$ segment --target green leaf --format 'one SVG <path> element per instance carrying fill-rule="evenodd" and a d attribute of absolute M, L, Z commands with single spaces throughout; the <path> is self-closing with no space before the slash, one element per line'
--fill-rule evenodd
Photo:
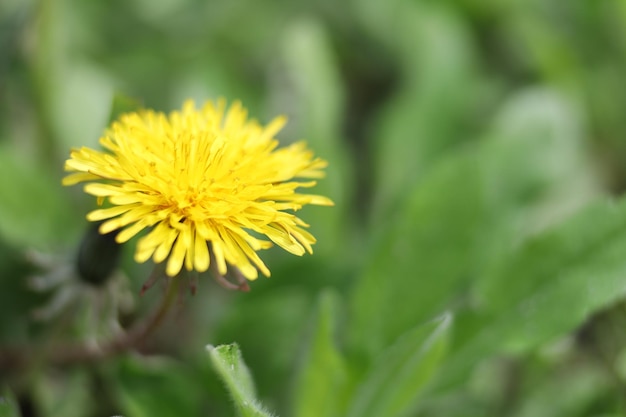
<path fill-rule="evenodd" d="M 579 59 L 580 49 L 572 47 L 572 41 L 577 41 L 570 36 L 566 36 L 550 18 L 542 18 L 533 13 L 522 12 L 506 14 L 502 23 L 509 28 L 509 32 L 527 52 L 518 58 L 524 60 L 518 64 L 523 67 L 531 68 L 551 83 L 565 85 L 578 82 L 582 64 Z M 579 35 L 588 38 L 588 35 Z"/>
<path fill-rule="evenodd" d="M 606 397 L 606 393 L 610 391 L 612 382 L 606 370 L 581 363 L 558 370 L 554 370 L 532 386 L 520 397 L 520 402 L 512 416 L 517 417 L 534 417 L 538 416 L 567 417 L 582 415 L 580 411 L 593 409 L 593 403 L 602 404 L 604 411 L 619 408 L 618 404 L 613 403 Z"/>
<path fill-rule="evenodd" d="M 350 202 L 352 186 L 351 169 L 352 160 L 342 136 L 344 99 L 344 87 L 341 81 L 337 60 L 327 30 L 315 20 L 297 20 L 286 28 L 283 38 L 282 54 L 288 78 L 293 84 L 291 91 L 293 97 L 281 104 L 280 111 L 290 110 L 288 114 L 292 119 L 285 129 L 285 135 L 294 139 L 305 138 L 316 156 L 328 161 L 329 165 L 326 171 L 326 178 L 322 179 L 311 192 L 327 196 L 335 202 L 335 207 L 308 207 L 303 210 L 302 218 L 311 224 L 311 232 L 320 242 L 318 252 L 334 254 L 344 244 L 346 237 L 346 210 Z"/>
<path fill-rule="evenodd" d="M 58 62 L 58 55 L 63 55 L 68 52 L 55 47 L 56 52 L 51 54 L 52 61 L 41 62 L 42 68 L 38 68 L 45 81 L 41 85 L 46 87 L 46 91 L 41 92 L 47 95 L 45 105 L 43 117 L 49 118 L 50 128 L 58 149 L 64 154 L 71 148 L 82 146 L 96 147 L 107 123 L 113 93 L 114 83 L 113 78 L 98 66 L 79 59 L 68 61 L 66 70 L 57 71 L 63 64 L 50 65 L 51 62 Z M 59 15 L 55 23 L 57 25 L 66 18 Z M 56 78 L 55 82 L 48 81 L 51 71 Z M 46 55 L 52 52 L 46 50 Z"/>
<path fill-rule="evenodd" d="M 357 283 L 351 299 L 352 323 L 348 329 L 349 347 L 363 353 L 370 358 L 409 329 L 429 319 L 446 308 L 445 303 L 457 290 L 460 284 L 470 277 L 480 250 L 479 237 L 488 221 L 484 198 L 481 172 L 476 168 L 480 163 L 475 150 L 457 154 L 445 160 L 408 195 L 405 204 L 389 222 L 387 227 L 372 245 L 362 277 Z"/>
<path fill-rule="evenodd" d="M 332 47 L 331 40 L 324 26 L 316 20 L 297 20 L 286 28 L 284 36 L 283 55 L 287 71 L 294 85 L 294 93 L 298 99 L 297 105 L 303 106 L 297 114 L 298 118 L 294 122 L 300 124 L 303 131 L 312 135 L 308 140 L 316 146 L 316 151 L 325 153 L 334 154 L 341 151 L 342 143 L 339 136 L 342 120 L 344 96 L 344 88 L 341 81 L 336 57 Z"/>
<path fill-rule="evenodd" d="M 589 191 L 588 168 L 582 157 L 581 132 L 575 122 L 575 114 L 565 99 L 549 91 L 535 90 L 520 94 L 504 105 L 488 135 L 481 141 L 446 156 L 423 176 L 414 188 L 405 190 L 405 201 L 392 218 L 386 219 L 370 247 L 362 278 L 358 281 L 350 301 L 353 324 L 349 329 L 349 347 L 370 357 L 408 329 L 438 314 L 466 296 L 468 288 L 484 279 L 492 264 L 510 252 L 520 240 L 573 211 L 594 197 Z"/>
<path fill-rule="evenodd" d="M 250 373 L 242 358 L 239 348 L 236 344 L 228 344 L 215 347 L 208 345 L 207 349 L 214 368 L 223 381 L 232 398 L 239 415 L 242 417 L 269 417 L 273 416 L 261 406 L 256 399 L 256 395 L 253 381 Z"/>
<path fill-rule="evenodd" d="M 217 45 L 212 46 L 206 45 L 204 53 L 195 60 L 185 65 L 184 70 L 177 73 L 172 81 L 172 90 L 168 102 L 172 103 L 175 107 L 179 107 L 184 101 L 191 99 L 195 101 L 196 105 L 201 105 L 208 99 L 216 99 L 224 96 L 230 103 L 239 99 L 249 112 L 249 114 L 259 118 L 263 122 L 267 122 L 267 115 L 262 111 L 263 107 L 262 103 L 264 99 L 262 95 L 265 85 L 257 82 L 238 66 L 242 58 L 241 53 L 235 53 L 231 50 L 222 48 Z M 216 60 L 220 61 L 220 65 L 215 65 Z"/>
<path fill-rule="evenodd" d="M 465 339 L 446 362 L 446 371 L 442 373 L 441 385 L 459 382 L 476 362 L 491 355 L 502 352 L 519 353 L 526 352 L 567 333 L 583 323 L 592 313 L 626 296 L 626 199 L 617 203 L 604 201 L 593 205 L 560 226 L 529 240 L 522 246 L 500 262 L 491 273 L 498 277 L 491 280 L 492 286 L 483 293 L 483 301 L 489 313 L 473 334 Z"/>
<path fill-rule="evenodd" d="M 61 243 L 70 243 L 77 234 L 77 226 L 81 223 L 74 220 L 80 218 L 70 201 L 64 193 L 60 181 L 60 177 L 56 178 L 44 169 L 11 148 L 0 146 L 0 202 L 0 234 L 10 243 L 16 246 L 22 246 L 46 249 L 57 247 Z"/>
<path fill-rule="evenodd" d="M 21 415 L 17 402 L 15 398 L 11 392 L 7 389 L 3 389 L 0 393 L 0 417 L 20 417 Z"/>
<path fill-rule="evenodd" d="M 33 338 L 33 334 L 36 334 L 36 328 L 32 320 L 32 312 L 46 300 L 39 294 L 31 290 L 24 284 L 28 277 L 36 273 L 34 267 L 27 262 L 22 251 L 10 246 L 0 237 L 0 275 L 6 279 L 0 279 L 0 345 L 9 345 L 23 343 L 29 343 Z"/>
<path fill-rule="evenodd" d="M 320 294 L 316 321 L 309 349 L 303 360 L 303 368 L 300 373 L 296 389 L 295 398 L 294 416 L 303 417 L 328 417 L 345 415 L 340 411 L 343 407 L 346 399 L 345 390 L 348 376 L 345 361 L 336 345 L 335 339 L 337 330 L 337 318 L 341 316 L 339 312 L 340 301 L 336 293 L 328 290 Z"/>
<path fill-rule="evenodd" d="M 110 123 L 118 119 L 121 114 L 132 112 L 135 112 L 141 109 L 143 106 L 141 102 L 135 98 L 129 97 L 120 93 L 117 93 L 113 96 L 109 118 L 109 123 Z"/>
<path fill-rule="evenodd" d="M 91 398 L 89 374 L 84 369 L 76 368 L 65 374 L 45 374 L 36 380 L 35 398 L 43 416 L 56 416 L 79 417 L 91 414 L 94 410 L 94 405 Z"/>
<path fill-rule="evenodd" d="M 115 410 L 117 414 L 138 417 L 164 417 L 176 415 L 186 416 L 198 415 L 199 404 L 204 391 L 200 385 L 195 383 L 190 369 L 180 362 L 160 357 L 147 358 L 132 356 L 121 358 L 116 368 L 108 367 L 109 377 L 108 383 L 115 388 L 117 402 L 123 409 Z"/>
<path fill-rule="evenodd" d="M 356 392 L 347 417 L 398 417 L 407 415 L 416 404 L 427 384 L 435 374 L 446 354 L 452 317 L 447 314 L 440 318 L 411 330 L 404 335 L 393 345 L 382 352 L 363 382 Z"/>
<path fill-rule="evenodd" d="M 439 2 L 425 3 L 404 2 L 393 24 L 394 30 L 384 32 L 398 36 L 390 42 L 397 51 L 402 67 L 402 79 L 396 95 L 383 105 L 379 118 L 375 122 L 372 140 L 376 194 L 374 214 L 377 219 L 384 219 L 395 207 L 397 200 L 406 189 L 407 184 L 412 184 L 450 149 L 471 139 L 467 126 L 468 114 L 476 108 L 477 98 L 484 94 L 478 89 L 482 86 L 475 73 L 475 46 L 471 43 L 465 23 L 455 15 L 455 11 Z"/>

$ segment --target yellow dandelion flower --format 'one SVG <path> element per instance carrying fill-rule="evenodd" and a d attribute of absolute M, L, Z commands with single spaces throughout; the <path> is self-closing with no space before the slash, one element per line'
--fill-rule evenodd
<path fill-rule="evenodd" d="M 275 244 L 296 255 L 311 253 L 315 238 L 304 229 L 309 226 L 292 213 L 307 204 L 331 206 L 333 202 L 324 196 L 296 193 L 297 188 L 313 187 L 316 181 L 294 180 L 322 178 L 327 162 L 314 156 L 302 141 L 280 149 L 274 136 L 286 124 L 286 117 L 277 117 L 265 126 L 248 118 L 246 109 L 237 101 L 227 109 L 224 99 L 196 108 L 192 101 L 186 102 L 181 110 L 166 114 L 149 110 L 125 114 L 112 124 L 100 142 L 106 151 L 99 151 L 87 148 L 73 149 L 64 169 L 72 173 L 62 179 L 65 186 L 86 181 L 85 192 L 97 197 L 100 204 L 107 200 L 111 207 L 94 210 L 87 215 L 89 221 L 104 221 L 98 230 L 104 234 L 121 228 L 116 239 L 120 244 L 127 241 L 145 229 L 150 230 L 138 240 L 135 256 L 137 262 L 144 262 L 152 258 L 156 264 L 167 260 L 166 274 L 175 277 L 184 266 L 187 270 L 206 271 L 213 259 L 220 274 L 225 276 L 228 264 L 238 268 L 247 279 L 256 279 L 260 270 L 267 277 L 271 273 L 256 252 Z"/>

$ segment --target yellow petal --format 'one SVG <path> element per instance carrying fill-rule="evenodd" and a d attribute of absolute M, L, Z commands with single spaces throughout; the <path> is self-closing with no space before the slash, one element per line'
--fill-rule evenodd
<path fill-rule="evenodd" d="M 215 258 L 219 275 L 225 275 L 227 271 L 227 268 L 225 260 L 223 246 L 221 242 L 216 240 L 212 242 L 212 251 Z"/>
<path fill-rule="evenodd" d="M 98 221 L 114 217 L 125 213 L 135 207 L 139 207 L 139 203 L 134 205 L 128 205 L 112 207 L 111 208 L 95 210 L 89 213 L 86 218 L 90 221 Z"/>
<path fill-rule="evenodd" d="M 166 236 L 164 238 L 155 251 L 154 254 L 153 261 L 157 263 L 163 262 L 168 256 L 172 250 L 172 246 L 177 238 L 179 234 L 177 230 L 168 228 Z"/>
<path fill-rule="evenodd" d="M 266 235 L 275 243 L 281 247 L 294 255 L 301 256 L 305 253 L 305 249 L 288 233 L 284 230 L 279 227 L 273 227 L 268 225 L 265 231 Z"/>
<path fill-rule="evenodd" d="M 202 237 L 199 232 L 195 231 L 194 257 L 194 266 L 197 271 L 202 272 L 206 271 L 209 267 L 210 263 L 210 259 L 207 242 Z"/>
<path fill-rule="evenodd" d="M 171 277 L 175 276 L 181 271 L 187 249 L 185 240 L 179 235 L 174 245 L 166 266 L 166 274 Z"/>
<path fill-rule="evenodd" d="M 101 178 L 90 173 L 78 172 L 79 173 L 74 173 L 68 175 L 62 179 L 62 185 L 67 186 L 73 185 L 82 182 L 97 180 Z"/>

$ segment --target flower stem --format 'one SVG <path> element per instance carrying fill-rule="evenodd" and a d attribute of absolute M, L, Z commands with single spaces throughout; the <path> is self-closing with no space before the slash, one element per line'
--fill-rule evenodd
<path fill-rule="evenodd" d="M 91 362 L 108 358 L 129 350 L 140 347 L 159 326 L 165 318 L 170 308 L 177 298 L 180 287 L 180 279 L 167 277 L 167 288 L 160 303 L 153 312 L 137 323 L 126 332 L 96 346 L 76 343 L 57 345 L 42 352 L 36 350 L 29 347 L 19 347 L 0 348 L 0 370 L 19 370 L 28 366 L 35 360 L 57 365 L 71 365 Z"/>

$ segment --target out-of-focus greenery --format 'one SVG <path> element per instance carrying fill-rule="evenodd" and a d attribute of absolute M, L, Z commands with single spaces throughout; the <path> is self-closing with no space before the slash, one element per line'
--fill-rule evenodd
<path fill-rule="evenodd" d="M 26 346 L 33 353 L 26 366 L 14 367 L 0 356 L 0 416 L 72 417 L 121 415 L 134 417 L 271 415 L 305 417 L 617 416 L 626 414 L 626 202 L 620 197 L 626 183 L 626 3 L 617 1 L 479 0 L 219 1 L 179 0 L 3 0 L 0 4 L 0 349 Z M 63 162 L 72 146 L 96 146 L 118 91 L 162 112 L 178 108 L 187 97 L 202 101 L 220 96 L 240 100 L 263 123 L 283 112 L 291 121 L 279 137 L 285 143 L 305 137 L 317 154 L 330 162 L 327 176 L 314 190 L 335 200 L 335 208 L 308 208 L 301 214 L 318 240 L 314 255 L 298 258 L 277 250 L 263 253 L 273 277 L 252 282 L 250 293 L 229 292 L 202 274 L 196 296 L 184 298 L 141 350 L 89 363 L 47 363 L 38 354 L 64 341 L 90 343 L 110 336 L 101 321 L 119 311 L 122 327 L 137 322 L 162 295 L 160 284 L 138 297 L 151 267 L 132 263 L 132 241 L 125 249 L 121 268 L 128 279 L 86 291 L 73 279 L 45 292 L 33 289 L 33 275 L 60 279 L 71 273 L 80 240 L 88 225 L 83 215 L 96 203 L 78 188 L 61 188 Z M 63 298 L 74 300 L 56 311 L 44 307 Z"/>

